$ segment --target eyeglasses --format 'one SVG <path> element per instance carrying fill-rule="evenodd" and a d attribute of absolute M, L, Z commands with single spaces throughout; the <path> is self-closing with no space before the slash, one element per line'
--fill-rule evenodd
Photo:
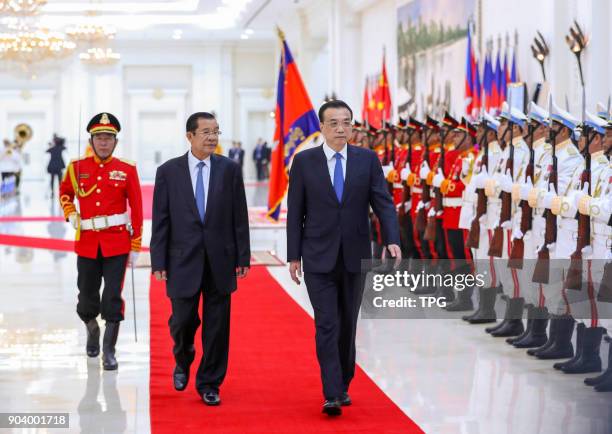
<path fill-rule="evenodd" d="M 340 126 L 344 129 L 347 129 L 351 127 L 352 126 L 352 122 L 350 121 L 346 121 L 340 122 L 336 121 L 332 121 L 330 122 L 325 122 L 330 128 L 335 129 L 339 126 Z"/>
<path fill-rule="evenodd" d="M 203 131 L 196 131 L 195 133 L 196 135 L 200 135 L 205 137 L 210 136 L 219 136 L 223 133 L 221 131 L 217 130 L 205 130 Z"/>

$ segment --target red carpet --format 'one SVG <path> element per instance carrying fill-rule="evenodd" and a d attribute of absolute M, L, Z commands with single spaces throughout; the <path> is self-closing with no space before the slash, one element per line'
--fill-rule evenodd
<path fill-rule="evenodd" d="M 70 240 L 49 238 L 22 236 L 0 234 L 0 245 L 5 245 L 23 247 L 35 248 L 70 252 L 74 251 L 74 241 Z"/>
<path fill-rule="evenodd" d="M 141 185 L 141 189 L 143 208 L 143 217 L 146 221 L 146 219 L 152 219 L 152 205 L 154 185 Z"/>
<path fill-rule="evenodd" d="M 221 390 L 222 403 L 220 407 L 206 407 L 196 393 L 194 384 L 197 362 L 193 364 L 189 386 L 184 392 L 177 392 L 173 389 L 171 376 L 174 365 L 172 354 L 172 343 L 167 324 L 170 313 L 170 304 L 163 284 L 152 279 L 150 295 L 150 352 L 151 356 L 150 379 L 150 412 L 152 433 L 356 433 L 423 433 L 375 384 L 362 370 L 358 369 L 350 391 L 355 404 L 345 408 L 343 416 L 332 419 L 321 413 L 322 395 L 314 344 L 314 327 L 311 319 L 275 281 L 264 267 L 253 267 L 248 278 L 239 283 L 240 288 L 232 297 L 232 327 L 229 371 Z M 198 361 L 201 354 L 200 335 L 199 330 L 196 339 Z"/>

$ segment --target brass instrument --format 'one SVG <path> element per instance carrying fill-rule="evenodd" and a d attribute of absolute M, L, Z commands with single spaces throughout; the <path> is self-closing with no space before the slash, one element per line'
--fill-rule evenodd
<path fill-rule="evenodd" d="M 14 149 L 21 151 L 26 143 L 33 137 L 33 129 L 27 124 L 23 123 L 16 126 L 14 130 L 15 137 L 13 145 Z"/>

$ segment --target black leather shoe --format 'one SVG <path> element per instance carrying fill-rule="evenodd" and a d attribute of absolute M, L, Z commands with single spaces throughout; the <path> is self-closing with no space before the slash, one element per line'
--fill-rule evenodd
<path fill-rule="evenodd" d="M 341 404 L 340 400 L 336 399 L 329 399 L 325 401 L 323 405 L 322 412 L 328 415 L 329 416 L 338 416 L 342 414 Z"/>
<path fill-rule="evenodd" d="M 346 392 L 345 392 L 341 395 L 340 400 L 341 407 L 342 406 L 348 406 L 352 405 L 352 401 L 348 393 Z"/>
<path fill-rule="evenodd" d="M 187 387 L 189 379 L 189 369 L 185 370 L 176 364 L 173 374 L 173 382 L 175 390 L 179 391 L 183 391 Z"/>
<path fill-rule="evenodd" d="M 205 404 L 209 406 L 218 406 L 221 402 L 220 397 L 218 392 L 210 391 L 202 394 L 202 398 Z"/>

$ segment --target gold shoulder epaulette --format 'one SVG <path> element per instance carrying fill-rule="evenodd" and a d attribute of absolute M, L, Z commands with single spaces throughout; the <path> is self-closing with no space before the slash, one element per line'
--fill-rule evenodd
<path fill-rule="evenodd" d="M 79 158 L 74 158 L 70 160 L 70 163 L 72 163 L 83 160 L 90 158 L 87 156 L 83 156 Z"/>
<path fill-rule="evenodd" d="M 119 160 L 127 164 L 134 166 L 136 166 L 136 162 L 135 161 L 122 158 L 119 158 Z"/>
<path fill-rule="evenodd" d="M 573 156 L 578 154 L 578 152 L 575 148 L 574 146 L 568 146 L 568 147 L 567 151 L 569 155 Z"/>
<path fill-rule="evenodd" d="M 600 155 L 597 159 L 596 161 L 601 164 L 605 164 L 609 162 L 608 161 L 607 159 L 604 155 Z"/>

